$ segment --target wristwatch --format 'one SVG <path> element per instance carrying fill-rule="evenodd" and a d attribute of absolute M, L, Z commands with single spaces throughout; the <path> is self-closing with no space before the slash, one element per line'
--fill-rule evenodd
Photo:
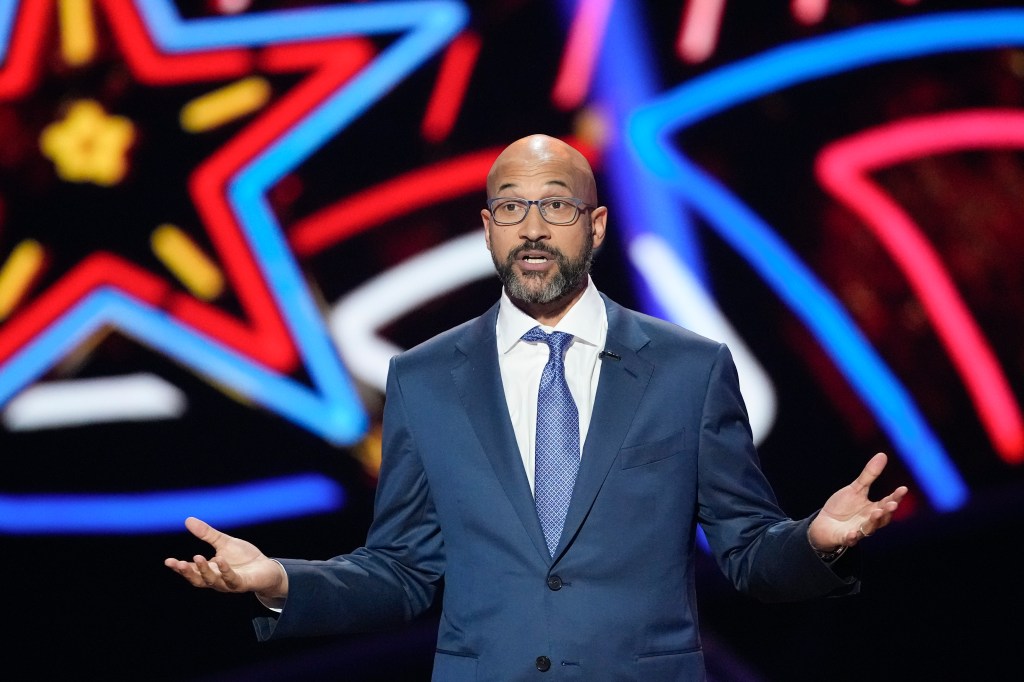
<path fill-rule="evenodd" d="M 831 551 L 825 551 L 814 549 L 815 553 L 817 554 L 818 558 L 827 563 L 835 562 L 846 550 L 848 546 L 840 545 Z"/>

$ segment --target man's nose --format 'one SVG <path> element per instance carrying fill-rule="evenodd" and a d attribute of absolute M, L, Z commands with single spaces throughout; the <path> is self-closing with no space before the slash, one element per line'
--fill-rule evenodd
<path fill-rule="evenodd" d="M 532 241 L 543 239 L 550 238 L 551 234 L 551 225 L 543 219 L 539 205 L 532 204 L 528 206 L 527 213 L 523 221 L 519 224 L 520 228 L 519 233 L 522 238 Z"/>

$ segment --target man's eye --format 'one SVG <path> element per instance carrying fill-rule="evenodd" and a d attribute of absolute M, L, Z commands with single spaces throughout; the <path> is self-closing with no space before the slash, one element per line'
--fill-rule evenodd
<path fill-rule="evenodd" d="M 553 201 L 548 202 L 547 208 L 554 210 L 562 210 L 565 206 L 565 202 L 561 200 L 553 200 Z"/>

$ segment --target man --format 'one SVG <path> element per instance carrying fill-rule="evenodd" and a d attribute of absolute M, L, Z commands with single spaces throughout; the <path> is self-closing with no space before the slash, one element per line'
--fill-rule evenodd
<path fill-rule="evenodd" d="M 380 629 L 407 621 L 428 608 L 443 579 L 443 605 L 434 666 L 435 680 L 704 680 L 694 588 L 696 526 L 701 524 L 717 562 L 736 588 L 765 601 L 792 600 L 856 591 L 858 582 L 833 570 L 844 551 L 889 522 L 908 488 L 904 487 L 873 503 L 867 493 L 887 462 L 884 453 L 875 454 L 855 481 L 833 494 L 818 513 L 798 522 L 784 516 L 758 464 L 732 358 L 726 347 L 655 318 L 624 309 L 597 292 L 588 274 L 594 250 L 604 241 L 608 211 L 598 203 L 593 172 L 582 154 L 557 139 L 537 134 L 514 142 L 499 155 L 487 178 L 488 207 L 481 212 L 487 245 L 503 285 L 502 300 L 487 312 L 392 359 L 386 392 L 382 464 L 372 525 L 364 548 L 326 561 L 272 560 L 254 546 L 189 517 L 187 529 L 216 549 L 216 556 L 164 562 L 193 585 L 225 592 L 253 592 L 280 615 L 256 620 L 259 639 Z"/>

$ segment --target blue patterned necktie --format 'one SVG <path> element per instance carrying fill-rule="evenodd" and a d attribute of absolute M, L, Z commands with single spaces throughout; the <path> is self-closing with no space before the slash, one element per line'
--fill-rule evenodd
<path fill-rule="evenodd" d="M 549 358 L 542 372 L 538 396 L 535 459 L 535 503 L 549 552 L 553 556 L 561 535 L 580 461 L 580 439 L 578 410 L 566 382 L 563 360 L 564 351 L 574 336 L 564 332 L 545 333 L 538 327 L 534 327 L 521 337 L 527 341 L 545 341 L 549 347 Z"/>

